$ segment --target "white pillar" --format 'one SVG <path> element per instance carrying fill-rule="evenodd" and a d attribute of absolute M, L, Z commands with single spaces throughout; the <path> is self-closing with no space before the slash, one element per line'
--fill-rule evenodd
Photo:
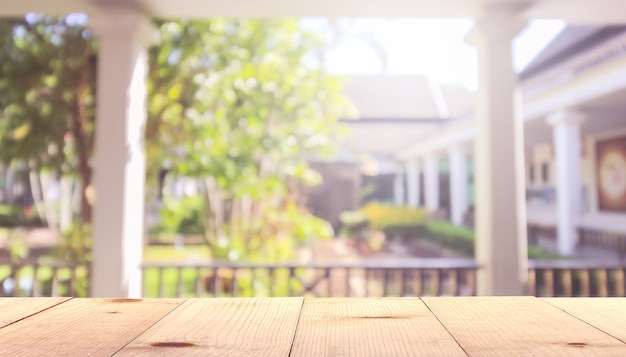
<path fill-rule="evenodd" d="M 406 171 L 407 189 L 408 201 L 408 205 L 412 208 L 418 208 L 420 199 L 420 193 L 419 188 L 420 182 L 418 162 L 417 159 L 411 159 L 407 162 Z"/>
<path fill-rule="evenodd" d="M 463 219 L 468 207 L 468 197 L 467 199 L 468 189 L 467 158 L 465 153 L 459 145 L 455 145 L 449 149 L 450 175 L 450 191 L 451 217 L 452 223 L 458 226 L 463 225 Z"/>
<path fill-rule="evenodd" d="M 97 98 L 94 173 L 95 202 L 93 222 L 93 265 L 91 291 L 92 297 L 141 297 L 141 274 L 140 267 L 142 255 L 144 214 L 145 159 L 144 150 L 144 129 L 146 117 L 146 103 L 147 47 L 154 38 L 155 33 L 146 17 L 131 8 L 106 8 L 93 19 L 93 26 L 98 37 L 100 45 L 98 64 Z"/>
<path fill-rule="evenodd" d="M 404 181 L 404 174 L 402 165 L 398 164 L 396 168 L 396 172 L 394 182 L 394 205 L 401 206 L 405 204 Z"/>
<path fill-rule="evenodd" d="M 439 203 L 440 199 L 439 194 L 439 168 L 438 157 L 434 154 L 428 154 L 424 159 L 424 188 L 425 204 L 426 208 L 429 212 L 433 212 L 439 210 Z"/>
<path fill-rule="evenodd" d="M 548 123 L 553 126 L 553 141 L 555 149 L 556 167 L 557 216 L 558 248 L 559 253 L 563 255 L 570 255 L 574 253 L 578 239 L 577 226 L 580 218 L 582 194 L 581 173 L 581 146 L 580 125 L 584 120 L 584 116 L 577 112 L 561 111 L 548 116 Z"/>
<path fill-rule="evenodd" d="M 476 225 L 475 258 L 480 267 L 477 278 L 477 292 L 481 295 L 524 295 L 527 278 L 527 253 L 524 184 L 523 138 L 523 124 L 520 111 L 520 98 L 516 90 L 516 75 L 512 67 L 512 39 L 525 27 L 526 22 L 516 17 L 514 9 L 494 5 L 485 9 L 485 16 L 477 21 L 467 40 L 477 48 L 479 64 L 478 76 L 479 80 L 475 115 L 476 135 L 475 141 Z"/>

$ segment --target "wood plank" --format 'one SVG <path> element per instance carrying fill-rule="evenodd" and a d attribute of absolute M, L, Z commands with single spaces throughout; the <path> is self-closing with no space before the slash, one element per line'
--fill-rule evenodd
<path fill-rule="evenodd" d="M 33 298 L 29 297 L 9 297 L 0 299 L 0 328 L 4 327 L 22 319 L 23 319 L 71 299 L 67 297 L 49 298 L 41 298 L 37 297 Z"/>
<path fill-rule="evenodd" d="M 469 355 L 484 356 L 505 356 L 518 355 L 541 356 L 571 356 L 575 355 L 596 356 L 626 356 L 626 344 L 604 333 L 568 314 L 534 297 L 473 297 L 453 298 L 439 297 L 437 298 L 423 298 L 425 303 Z"/>
<path fill-rule="evenodd" d="M 611 297 L 607 298 L 577 298 L 573 299 L 561 298 L 547 298 L 543 300 L 586 322 L 612 336 L 626 343 L 626 298 Z"/>
<path fill-rule="evenodd" d="M 10 325 L 0 330 L 0 346 L 2 346 L 2 354 L 8 356 L 35 355 L 47 356 L 52 355 L 111 355 L 127 344 L 161 318 L 174 309 L 185 300 L 153 300 L 113 299 L 73 299 Z"/>
<path fill-rule="evenodd" d="M 120 352 L 119 356 L 160 355 L 245 356 L 287 356 L 292 344 L 303 302 L 303 298 L 217 298 L 213 299 L 190 299 L 179 308 L 143 334 Z"/>
<path fill-rule="evenodd" d="M 417 298 L 386 298 L 382 299 L 362 298 L 331 299 L 306 299 L 303 308 L 291 356 L 393 356 L 414 355 L 467 356 L 421 301 Z"/>

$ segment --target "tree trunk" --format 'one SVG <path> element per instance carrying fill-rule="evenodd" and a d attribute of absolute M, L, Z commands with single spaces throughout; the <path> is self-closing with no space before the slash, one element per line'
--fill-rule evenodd
<path fill-rule="evenodd" d="M 29 177 L 31 189 L 32 196 L 34 201 L 33 208 L 37 214 L 40 219 L 48 225 L 48 218 L 46 214 L 45 205 L 42 191 L 41 187 L 38 173 L 32 170 L 29 173 Z"/>
<path fill-rule="evenodd" d="M 95 95 L 94 91 L 95 87 L 95 73 L 97 66 L 97 56 L 93 53 L 89 45 L 85 44 L 83 50 L 86 60 L 84 64 L 78 84 L 75 90 L 72 105 L 71 122 L 71 132 L 75 142 L 75 151 L 78 162 L 78 172 L 82 188 L 81 205 L 81 217 L 82 223 L 91 223 L 92 215 L 92 206 L 89 197 L 89 190 L 91 190 L 92 169 L 89 164 L 94 142 L 93 136 L 93 132 L 88 132 L 87 128 L 90 118 L 93 118 L 89 114 L 90 105 L 86 103 L 86 97 L 90 94 Z"/>
<path fill-rule="evenodd" d="M 79 93 L 74 98 L 72 118 L 72 134 L 75 144 L 75 151 L 77 159 L 79 177 L 82 185 L 81 210 L 81 217 L 82 223 L 90 223 L 92 216 L 92 207 L 88 195 L 91 183 L 92 171 L 89 162 L 91 151 L 91 147 L 90 142 L 92 141 L 86 130 L 87 115 L 85 106 L 82 102 Z"/>

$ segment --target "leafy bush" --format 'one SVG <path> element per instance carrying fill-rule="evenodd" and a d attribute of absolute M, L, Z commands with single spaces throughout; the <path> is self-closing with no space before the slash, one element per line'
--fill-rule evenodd
<path fill-rule="evenodd" d="M 456 226 L 448 222 L 440 221 L 427 221 L 424 225 L 424 234 L 429 238 L 439 243 L 444 246 L 457 251 L 465 255 L 470 256 L 474 256 L 474 231 L 468 228 Z"/>
<path fill-rule="evenodd" d="M 241 222 L 224 226 L 229 234 L 228 238 L 220 237 L 212 247 L 212 256 L 216 259 L 223 260 L 257 262 L 284 262 L 296 260 L 299 249 L 308 245 L 314 240 L 329 239 L 333 237 L 334 233 L 331 226 L 325 220 L 318 218 L 307 212 L 293 202 L 289 202 L 282 207 L 267 206 L 260 216 L 253 219 L 247 224 Z"/>
<path fill-rule="evenodd" d="M 54 256 L 62 261 L 80 263 L 82 264 L 91 263 L 92 259 L 92 232 L 91 225 L 75 222 L 62 234 L 61 240 L 54 252 Z"/>
<path fill-rule="evenodd" d="M 30 206 L 0 204 L 0 227 L 15 227 L 20 226 L 35 227 L 42 226 L 42 223 L 40 219 Z"/>
<path fill-rule="evenodd" d="M 181 199 L 166 198 L 161 213 L 160 225 L 156 228 L 156 233 L 185 234 L 204 234 L 204 229 L 202 221 L 203 197 L 200 195 L 189 197 L 184 197 Z"/>
<path fill-rule="evenodd" d="M 457 251 L 468 256 L 474 256 L 474 248 L 475 234 L 473 230 L 465 227 L 459 227 L 444 221 L 426 221 L 423 226 L 423 232 L 419 232 L 423 238 L 430 239 L 439 243 L 444 246 Z M 550 253 L 536 246 L 528 245 L 528 257 L 532 259 L 554 259 L 559 258 L 559 255 Z"/>
<path fill-rule="evenodd" d="M 425 211 L 373 202 L 363 207 L 358 213 L 367 218 L 373 227 L 379 227 L 384 233 L 386 237 L 401 237 L 405 239 L 423 239 L 432 241 L 467 256 L 474 256 L 474 249 L 475 231 L 469 228 L 456 226 L 449 222 L 432 220 L 425 220 Z M 557 259 L 559 255 L 550 253 L 534 245 L 528 245 L 528 257 L 532 259 Z"/>
<path fill-rule="evenodd" d="M 346 212 L 342 212 L 340 216 L 341 226 L 341 233 L 343 236 L 347 236 L 359 239 L 367 239 L 371 233 L 371 224 L 368 218 L 364 214 L 359 211 L 348 211 Z"/>

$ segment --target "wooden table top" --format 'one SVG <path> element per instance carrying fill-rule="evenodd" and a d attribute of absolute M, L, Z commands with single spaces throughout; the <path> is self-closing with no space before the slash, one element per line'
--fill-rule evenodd
<path fill-rule="evenodd" d="M 626 356 L 626 298 L 552 298 L 540 299 L 532 297 L 426 297 L 418 298 L 267 298 L 183 299 L 144 299 L 0 298 L 0 356 L 39 355 L 43 356 L 106 355 L 132 356 L 141 355 L 291 356 L 400 356 L 404 355 L 479 356 L 485 355 L 502 356 L 526 355 L 533 356 Z"/>

